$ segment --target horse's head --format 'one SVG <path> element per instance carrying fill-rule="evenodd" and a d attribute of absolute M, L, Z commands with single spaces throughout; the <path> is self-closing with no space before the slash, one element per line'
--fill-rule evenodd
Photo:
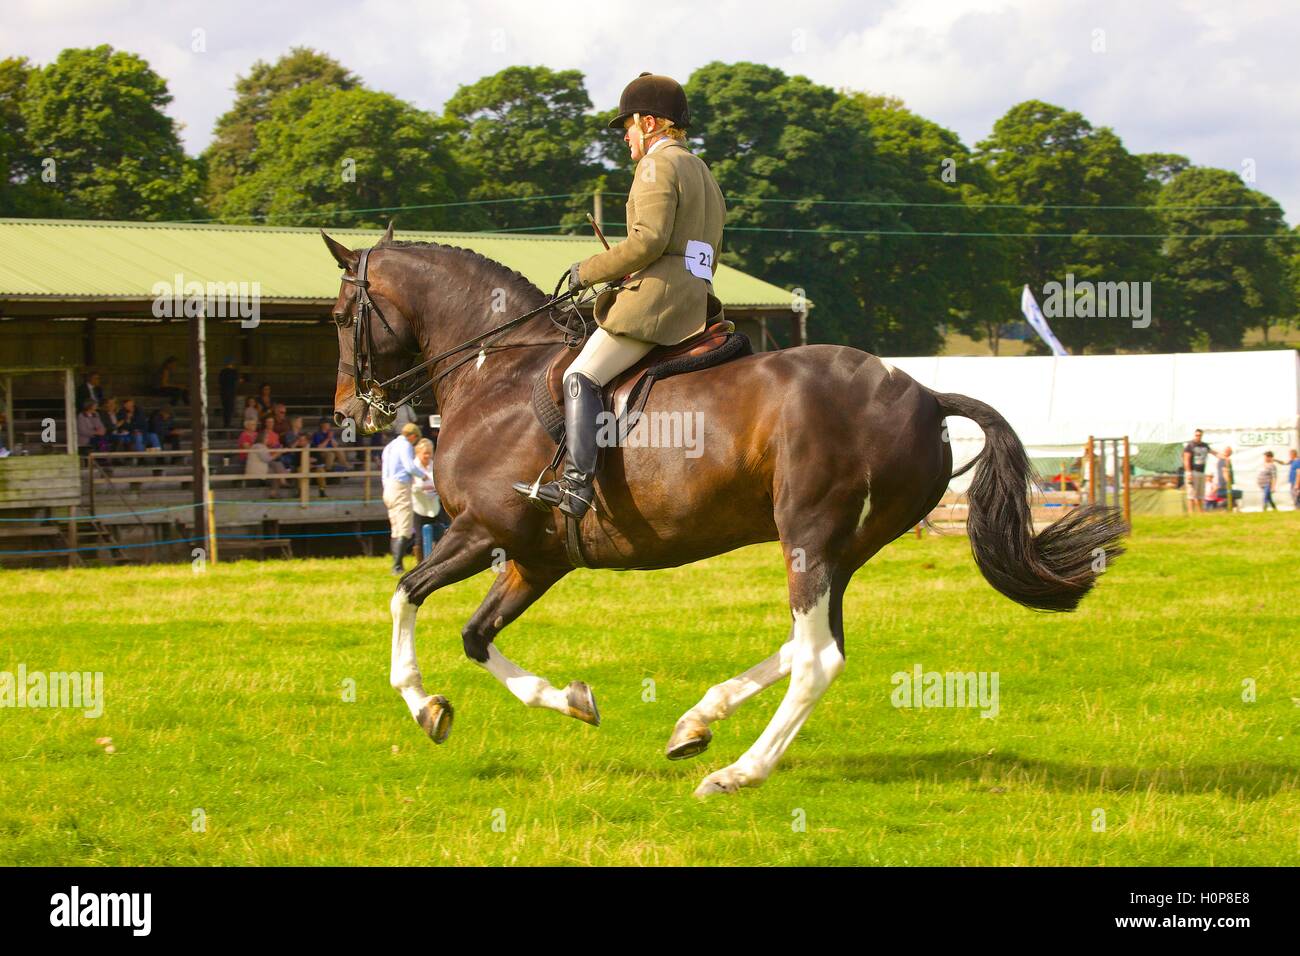
<path fill-rule="evenodd" d="M 392 263 L 393 250 L 383 250 L 392 240 L 393 232 L 391 222 L 385 234 L 363 259 L 362 250 L 351 250 L 321 231 L 324 242 L 343 272 L 338 297 L 331 311 L 338 330 L 339 353 L 334 420 L 342 428 L 350 419 L 363 434 L 371 434 L 391 426 L 394 416 L 378 406 L 394 399 L 411 385 L 410 380 L 394 384 L 387 395 L 381 384 L 409 368 L 420 353 L 418 341 L 411 323 L 401 308 L 400 282 Z"/>

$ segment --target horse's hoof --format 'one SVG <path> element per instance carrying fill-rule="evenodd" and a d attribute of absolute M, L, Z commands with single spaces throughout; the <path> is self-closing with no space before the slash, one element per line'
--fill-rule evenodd
<path fill-rule="evenodd" d="M 592 691 L 586 683 L 581 681 L 572 681 L 566 689 L 568 710 L 569 715 L 593 726 L 600 726 L 600 717 Z"/>
<path fill-rule="evenodd" d="M 702 799 L 719 794 L 734 794 L 749 782 L 745 779 L 733 767 L 728 767 L 708 775 L 694 792 L 695 797 Z"/>
<path fill-rule="evenodd" d="M 682 760 L 697 756 L 707 750 L 711 742 L 712 736 L 711 730 L 701 722 L 685 719 L 679 720 L 667 745 L 665 753 L 668 760 Z"/>
<path fill-rule="evenodd" d="M 454 709 L 448 700 L 439 694 L 426 701 L 416 718 L 419 724 L 435 744 L 442 744 L 449 737 L 452 727 L 454 715 Z"/>

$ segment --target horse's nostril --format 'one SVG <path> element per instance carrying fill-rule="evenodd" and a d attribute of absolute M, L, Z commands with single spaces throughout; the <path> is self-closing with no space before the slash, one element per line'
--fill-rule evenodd
<path fill-rule="evenodd" d="M 342 427 L 345 423 L 345 417 L 342 412 L 336 411 L 333 417 L 334 422 L 337 427 Z"/>

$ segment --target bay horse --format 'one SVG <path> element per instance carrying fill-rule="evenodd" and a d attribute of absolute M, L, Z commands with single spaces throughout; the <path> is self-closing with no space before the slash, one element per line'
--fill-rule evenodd
<path fill-rule="evenodd" d="M 933 392 L 873 355 L 848 347 L 819 344 L 749 355 L 656 383 L 644 411 L 682 412 L 702 422 L 698 455 L 661 447 L 606 447 L 596 483 L 596 506 L 580 523 L 581 552 L 592 567 L 630 570 L 675 567 L 751 544 L 779 540 L 784 554 L 792 623 L 785 643 L 764 661 L 708 690 L 676 723 L 665 752 L 671 760 L 694 756 L 709 747 L 711 723 L 728 717 L 756 693 L 788 676 L 789 687 L 764 732 L 738 760 L 707 775 L 695 792 L 702 797 L 763 783 L 846 661 L 842 599 L 853 573 L 884 546 L 915 527 L 939 502 L 953 475 L 945 417 L 971 418 L 986 434 L 969 490 L 968 534 L 975 562 L 994 589 L 1025 606 L 1052 611 L 1073 610 L 1121 548 L 1124 525 L 1115 510 L 1092 506 L 1075 509 L 1034 535 L 1029 503 L 1031 466 L 1019 438 L 998 411 L 970 397 Z M 533 315 L 458 358 L 440 359 L 420 375 L 431 387 L 442 420 L 434 481 L 452 523 L 428 556 L 400 579 L 391 602 L 393 627 L 390 681 L 430 739 L 441 744 L 450 733 L 454 710 L 446 697 L 426 692 L 414 648 L 417 610 L 435 591 L 494 566 L 499 574 L 461 633 L 464 651 L 524 703 L 600 725 L 595 698 L 582 680 L 558 688 L 503 656 L 498 634 L 574 568 L 565 549 L 563 515 L 539 512 L 512 490 L 512 482 L 539 474 L 553 461 L 556 445 L 535 417 L 531 402 L 535 382 L 561 346 L 544 293 L 522 275 L 478 253 L 442 244 L 393 241 L 391 224 L 382 241 L 362 255 L 321 234 L 344 275 L 332 314 L 338 326 L 340 361 L 335 398 L 335 420 L 371 433 L 391 424 L 392 414 L 359 395 L 363 367 L 372 383 L 482 336 L 512 316 Z"/>

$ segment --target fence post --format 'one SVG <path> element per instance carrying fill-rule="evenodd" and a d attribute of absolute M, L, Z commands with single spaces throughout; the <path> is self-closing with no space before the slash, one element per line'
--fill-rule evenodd
<path fill-rule="evenodd" d="M 363 450 L 364 490 L 364 499 L 365 503 L 369 504 L 371 500 L 371 487 L 370 446 L 365 446 Z"/>
<path fill-rule="evenodd" d="M 300 508 L 307 508 L 309 496 L 308 494 L 310 467 L 310 456 L 309 448 L 305 447 L 300 449 L 299 481 L 300 503 Z"/>
<path fill-rule="evenodd" d="M 1123 476 L 1122 495 L 1124 522 L 1131 527 L 1130 469 L 1130 443 L 1127 435 L 1123 439 Z"/>

